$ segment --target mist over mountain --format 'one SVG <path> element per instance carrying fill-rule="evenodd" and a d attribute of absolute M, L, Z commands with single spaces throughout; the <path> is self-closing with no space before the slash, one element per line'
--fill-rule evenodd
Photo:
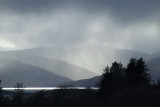
<path fill-rule="evenodd" d="M 118 61 L 121 62 L 126 65 L 129 61 L 129 59 L 133 57 L 134 58 L 138 58 L 142 57 L 143 59 L 148 60 L 152 57 L 151 56 L 150 54 L 139 51 L 133 50 L 120 50 L 120 49 L 114 52 L 116 53 L 113 55 L 115 55 L 115 59 L 117 59 L 114 61 Z"/>
<path fill-rule="evenodd" d="M 84 79 L 76 81 L 73 81 L 66 83 L 63 84 L 66 85 L 76 87 L 97 87 L 100 80 L 101 80 L 101 76 L 96 76 L 88 79 Z"/>
<path fill-rule="evenodd" d="M 71 64 L 79 66 L 87 69 L 93 72 L 100 74 L 103 70 L 104 67 L 108 65 L 112 65 L 110 64 L 115 61 L 122 62 L 123 64 L 127 64 L 129 59 L 132 57 L 137 58 L 143 57 L 146 60 L 148 60 L 156 57 L 151 54 L 146 53 L 138 51 L 132 50 L 124 50 L 111 47 L 107 46 L 87 46 L 89 47 L 73 48 L 67 48 L 49 47 L 41 47 L 29 49 L 15 51 L 11 51 L 11 53 L 18 54 L 25 54 L 37 56 L 42 56 L 50 59 L 51 58 L 52 58 L 67 62 Z"/>
<path fill-rule="evenodd" d="M 152 76 L 160 76 L 160 57 L 158 57 L 153 59 L 152 59 L 147 62 L 148 67 Z"/>
<path fill-rule="evenodd" d="M 99 75 L 95 73 L 84 68 L 74 65 L 67 63 L 67 62 L 56 59 L 44 57 L 45 56 L 31 55 L 24 54 L 14 53 L 7 52 L 5 53 L 0 53 L 0 56 L 6 57 L 16 60 L 29 64 L 35 66 L 45 69 L 58 75 L 59 75 L 70 78 L 70 79 L 75 80 L 84 79 L 92 77 L 97 75 Z"/>
<path fill-rule="evenodd" d="M 156 58 L 148 60 L 146 62 L 147 68 L 149 69 L 148 73 L 150 74 L 151 80 L 150 82 L 153 83 L 153 82 L 156 83 L 160 80 L 160 57 L 153 56 L 153 54 L 151 54 L 151 57 L 156 57 Z M 65 84 L 68 85 L 79 87 L 93 87 L 97 86 L 101 78 L 101 76 L 95 76 L 95 77 L 87 79 L 80 80 L 76 81 L 73 81 L 71 82 Z M 159 56 L 160 54 L 158 55 L 157 53 L 157 56 Z"/>
<path fill-rule="evenodd" d="M 155 52 L 151 54 L 151 58 L 149 59 L 155 59 L 159 57 L 160 57 L 160 51 L 156 51 L 158 52 Z"/>
<path fill-rule="evenodd" d="M 159 75 L 157 67 L 159 67 L 159 61 L 157 57 L 160 56 L 158 52 L 150 54 L 142 52 L 131 50 L 125 50 L 113 48 L 112 47 L 90 46 L 92 47 L 78 48 L 69 48 L 47 47 L 41 47 L 29 49 L 19 50 L 5 51 L 1 51 L 0 54 L 0 58 L 2 58 L 2 60 L 0 60 L 1 65 L 0 66 L 4 68 L 5 69 L 0 69 L 0 71 L 3 71 L 3 77 L 7 78 L 7 75 L 13 75 L 13 77 L 19 76 L 20 75 L 16 75 L 22 70 L 20 74 L 24 76 L 28 71 L 28 75 L 32 73 L 35 74 L 37 73 L 33 71 L 32 67 L 38 69 L 34 71 L 39 71 L 40 75 L 42 70 L 47 71 L 46 76 L 49 73 L 64 77 L 66 77 L 72 80 L 74 80 L 77 82 L 72 82 L 73 85 L 78 86 L 93 86 L 98 81 L 97 77 L 94 78 L 94 77 L 102 74 L 104 68 L 108 65 L 110 66 L 114 61 L 121 62 L 125 67 L 131 57 L 138 58 L 143 57 L 146 61 L 149 66 L 150 72 L 153 75 Z M 65 79 L 57 79 L 53 76 L 52 75 L 53 81 L 56 83 L 50 84 L 50 81 L 48 81 L 50 86 L 54 86 L 54 85 L 59 83 L 60 80 L 63 82 L 61 83 L 65 83 L 69 80 L 63 81 Z M 28 80 L 27 78 L 23 78 L 23 80 L 18 82 L 23 82 L 28 85 L 26 81 Z M 37 81 L 42 80 L 38 77 L 29 77 L 33 79 L 33 78 L 37 78 L 36 82 Z M 42 81 L 42 84 L 47 85 L 47 79 L 46 79 L 44 84 Z M 40 86 L 39 82 L 36 86 Z M 24 71 L 24 75 L 22 74 L 23 70 Z M 7 61 L 7 65 L 5 61 L 5 59 Z M 13 68 L 14 73 L 10 71 L 12 71 Z M 45 75 L 45 72 L 43 72 L 43 75 Z M 76 81 L 79 80 L 81 81 Z M 12 81 L 11 84 L 13 83 Z"/>
<path fill-rule="evenodd" d="M 2 86 L 5 87 L 14 87 L 16 83 L 22 83 L 27 87 L 37 87 L 54 86 L 58 86 L 58 85 L 63 83 L 67 81 L 72 81 L 72 80 L 62 76 L 60 76 L 44 69 L 42 68 L 41 68 L 18 61 L 5 58 L 0 58 L 0 78 L 2 81 Z"/>

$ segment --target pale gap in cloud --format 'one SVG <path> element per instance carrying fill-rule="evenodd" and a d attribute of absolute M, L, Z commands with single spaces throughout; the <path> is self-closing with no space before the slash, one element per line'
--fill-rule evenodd
<path fill-rule="evenodd" d="M 13 43 L 9 41 L 1 40 L 0 40 L 0 48 L 12 49 L 16 49 L 18 47 Z"/>

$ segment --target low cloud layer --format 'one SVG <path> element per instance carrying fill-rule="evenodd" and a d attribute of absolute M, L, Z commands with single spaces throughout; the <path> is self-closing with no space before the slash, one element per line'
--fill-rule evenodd
<path fill-rule="evenodd" d="M 47 46 L 70 47 L 84 47 L 90 45 L 95 45 L 110 46 L 118 48 L 127 49 L 132 49 L 151 53 L 156 51 L 160 51 L 160 16 L 159 12 L 160 8 L 160 0 L 154 0 L 119 0 L 0 0 L 0 47 L 8 49 L 12 48 L 17 49 L 30 48 L 40 46 Z"/>

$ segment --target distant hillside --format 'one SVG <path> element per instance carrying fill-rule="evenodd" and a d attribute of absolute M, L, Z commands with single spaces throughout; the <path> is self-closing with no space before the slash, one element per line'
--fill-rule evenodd
<path fill-rule="evenodd" d="M 160 57 L 160 51 L 156 52 L 151 54 L 151 58 L 149 59 L 154 59 Z"/>
<path fill-rule="evenodd" d="M 52 85 L 54 86 L 60 83 L 65 83 L 69 81 L 71 80 L 69 79 L 76 80 L 80 80 L 75 82 L 69 82 L 73 84 L 71 85 L 78 86 L 87 86 L 85 87 L 93 86 L 96 84 L 100 77 L 93 77 L 98 75 L 102 73 L 104 67 L 108 65 L 112 65 L 110 64 L 115 61 L 120 61 L 126 65 L 131 57 L 133 57 L 137 58 L 142 57 L 146 60 L 147 64 L 149 67 L 151 75 L 155 76 L 160 75 L 160 57 L 156 57 L 159 56 L 159 52 L 151 54 L 149 54 L 137 51 L 131 50 L 125 50 L 117 49 L 109 47 L 102 47 L 96 46 L 98 47 L 88 47 L 82 48 L 68 49 L 52 47 L 41 47 L 37 48 L 20 50 L 8 51 L 1 51 L 0 54 L 0 76 L 6 85 L 12 86 L 11 85 L 11 84 L 15 84 L 17 82 L 22 82 L 28 86 L 29 84 L 37 86 L 48 86 Z M 41 75 L 31 75 L 33 72 L 33 74 L 37 74 L 37 72 Z M 92 70 L 97 72 L 98 74 L 92 72 Z M 40 79 L 43 78 L 44 74 L 45 75 L 44 79 Z M 51 79 L 52 83 L 49 83 Z M 92 69 L 91 71 L 89 70 L 87 69 Z M 29 76 L 24 76 L 24 75 L 28 75 Z M 38 83 L 36 82 L 39 81 Z"/>
<path fill-rule="evenodd" d="M 154 76 L 160 76 L 160 57 L 158 57 L 153 59 L 152 59 L 147 62 L 148 67 L 150 70 L 151 75 Z"/>
<path fill-rule="evenodd" d="M 15 53 L 32 55 L 37 56 L 43 56 L 49 58 L 57 59 L 63 61 L 65 61 L 71 64 L 80 66 L 81 67 L 85 68 L 91 71 L 96 72 L 100 75 L 106 65 L 111 65 L 112 62 L 116 61 L 120 62 L 119 61 L 125 64 L 129 62 L 127 61 L 132 57 L 138 58 L 142 57 L 146 60 L 149 60 L 150 58 L 150 54 L 133 50 L 124 50 L 111 47 L 107 46 L 86 46 L 88 47 L 74 48 L 67 48 L 49 47 L 41 47 L 29 49 L 20 50 L 14 51 L 10 51 L 10 53 Z"/>
<path fill-rule="evenodd" d="M 118 49 L 120 50 L 116 50 L 114 55 L 116 60 L 114 61 L 119 61 L 126 65 L 126 63 L 127 65 L 131 57 L 132 58 L 138 58 L 138 60 L 141 56 L 144 60 L 148 60 L 151 59 L 151 55 L 146 53 L 133 50 L 122 50 Z"/>
<path fill-rule="evenodd" d="M 71 64 L 67 63 L 67 62 L 56 59 L 50 58 L 45 57 L 36 55 L 20 54 L 17 52 L 18 53 L 6 52 L 4 53 L 0 53 L 1 58 L 2 57 L 5 57 L 16 60 L 29 64 L 35 66 L 45 69 L 59 75 L 70 78 L 70 79 L 75 80 L 85 79 L 96 76 L 97 74 L 90 71 L 84 68 Z"/>
<path fill-rule="evenodd" d="M 158 57 L 156 58 L 152 59 L 148 61 L 146 61 L 147 66 L 149 69 L 149 73 L 151 74 L 152 80 L 155 80 L 153 81 L 157 82 L 157 75 L 159 80 L 160 80 L 160 57 Z M 100 81 L 101 77 L 102 76 L 98 76 L 88 79 L 79 80 L 74 82 L 70 82 L 67 84 L 73 85 L 71 86 L 75 86 L 82 87 L 80 86 L 85 87 L 93 87 L 94 86 Z M 158 56 L 158 54 L 156 55 Z"/>
<path fill-rule="evenodd" d="M 0 58 L 0 80 L 2 80 L 2 86 L 5 87 L 12 87 L 17 83 L 19 82 L 25 84 L 23 85 L 27 87 L 30 86 L 38 87 L 53 86 L 58 86 L 58 85 L 68 81 L 68 82 L 72 80 L 65 77 L 60 76 L 50 72 L 42 68 L 37 67 L 27 64 L 17 61 L 4 58 Z"/>
<path fill-rule="evenodd" d="M 138 58 L 142 57 L 147 61 L 152 59 L 159 55 L 159 53 L 148 54 L 146 53 L 133 50 L 125 50 L 102 46 L 87 46 L 89 47 L 76 48 L 72 48 L 68 49 L 55 47 L 41 47 L 29 49 L 10 51 L 1 51 L 0 53 L 0 57 L 4 57 L 9 58 L 16 60 L 35 66 L 46 69 L 47 70 L 59 75 L 67 77 L 73 80 L 77 80 L 90 78 L 101 74 L 101 73 L 106 66 L 109 65 L 109 66 L 115 61 L 122 62 L 125 67 L 131 57 Z"/>
<path fill-rule="evenodd" d="M 63 85 L 70 85 L 68 86 L 72 85 L 70 86 L 81 87 L 93 87 L 98 86 L 98 84 L 101 78 L 101 76 L 98 76 L 88 79 L 79 80 L 74 82 L 69 82 Z"/>

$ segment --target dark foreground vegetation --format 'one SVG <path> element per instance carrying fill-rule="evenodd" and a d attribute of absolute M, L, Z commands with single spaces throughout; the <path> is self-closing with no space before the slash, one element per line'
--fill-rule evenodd
<path fill-rule="evenodd" d="M 159 83 L 154 84 L 154 85 L 149 81 L 151 81 L 150 74 L 147 72 L 149 71 L 146 65 L 144 60 L 142 58 L 138 59 L 136 59 L 132 58 L 129 62 L 127 66 L 125 67 L 120 63 L 114 62 L 111 67 L 107 66 L 104 70 L 104 72 L 101 80 L 98 85 L 99 85 L 99 89 L 97 90 L 92 89 L 88 88 L 84 89 L 66 89 L 68 88 L 59 89 L 51 91 L 46 91 L 42 90 L 37 92 L 31 93 L 26 93 L 22 88 L 22 84 L 17 84 L 17 89 L 13 92 L 9 92 L 0 90 L 0 107 L 160 107 L 160 87 Z"/>

